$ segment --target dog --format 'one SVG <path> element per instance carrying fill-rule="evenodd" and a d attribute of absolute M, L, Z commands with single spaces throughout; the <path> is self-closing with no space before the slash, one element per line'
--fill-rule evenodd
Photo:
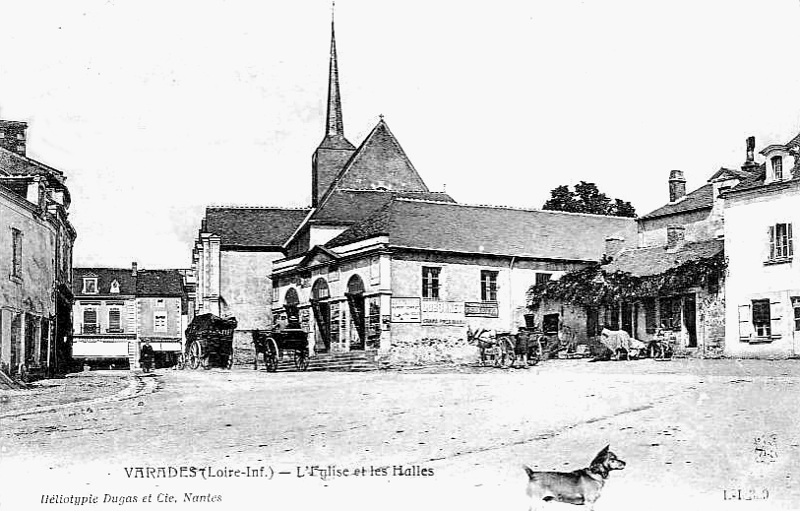
<path fill-rule="evenodd" d="M 555 472 L 535 471 L 526 465 L 524 468 L 528 476 L 527 494 L 531 501 L 531 510 L 540 509 L 541 503 L 552 501 L 580 505 L 586 505 L 590 511 L 592 510 L 611 471 L 624 469 L 627 464 L 609 450 L 610 444 L 599 452 L 588 467 L 571 472 Z"/>

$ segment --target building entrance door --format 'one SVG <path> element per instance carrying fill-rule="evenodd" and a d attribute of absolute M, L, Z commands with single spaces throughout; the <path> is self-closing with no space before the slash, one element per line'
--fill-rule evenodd
<path fill-rule="evenodd" d="M 328 285 L 324 279 L 321 278 L 316 280 L 312 288 L 312 296 L 310 302 L 316 323 L 315 352 L 327 352 L 330 350 L 331 340 L 330 330 L 331 326 L 331 316 L 330 305 L 328 301 L 330 295 Z"/>
<path fill-rule="evenodd" d="M 800 356 L 800 297 L 796 296 L 792 296 L 791 300 L 793 311 L 793 355 Z"/>
<path fill-rule="evenodd" d="M 696 301 L 694 293 L 684 296 L 683 311 L 684 327 L 686 328 L 688 335 L 688 342 L 687 347 L 692 348 L 697 347 L 696 311 Z"/>
<path fill-rule="evenodd" d="M 364 285 L 362 279 L 357 275 L 353 275 L 348 282 L 346 295 L 351 316 L 356 335 L 350 340 L 350 350 L 364 350 L 366 337 L 366 310 L 364 294 Z"/>

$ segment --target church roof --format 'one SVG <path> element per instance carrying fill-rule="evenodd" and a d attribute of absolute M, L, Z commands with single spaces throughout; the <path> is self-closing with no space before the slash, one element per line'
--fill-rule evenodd
<path fill-rule="evenodd" d="M 308 214 L 311 209 L 299 208 L 294 209 L 255 207 L 210 207 L 206 209 L 204 231 L 221 236 L 221 245 L 231 247 L 280 247 L 294 232 Z"/>
<path fill-rule="evenodd" d="M 346 189 L 336 188 L 327 198 L 320 208 L 315 212 L 310 220 L 311 223 L 339 224 L 351 224 L 362 220 L 382 207 L 395 198 L 409 198 L 433 201 L 455 202 L 446 192 L 415 191 Z"/>
<path fill-rule="evenodd" d="M 327 243 L 327 248 L 335 247 L 378 236 L 388 236 L 390 246 L 418 249 L 468 253 L 582 261 L 595 261 L 600 259 L 605 251 L 605 239 L 610 236 L 622 237 L 630 243 L 635 243 L 637 232 L 635 219 L 628 218 L 549 211 L 466 205 L 454 203 L 423 201 L 399 198 L 391 201 L 377 212 Z"/>
<path fill-rule="evenodd" d="M 384 120 L 381 119 L 338 174 L 322 199 L 321 204 L 325 202 L 329 195 L 338 188 L 363 189 L 383 189 L 399 191 L 410 191 L 429 192 L 427 187 Z"/>

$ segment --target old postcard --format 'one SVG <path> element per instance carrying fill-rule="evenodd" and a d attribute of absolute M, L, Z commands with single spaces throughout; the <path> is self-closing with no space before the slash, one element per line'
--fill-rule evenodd
<path fill-rule="evenodd" d="M 800 72 L 792 62 L 800 4 L 796 0 L 639 2 L 631 0 L 424 1 L 308 0 L 303 2 L 45 0 L 0 3 L 0 368 L 0 510 L 92 509 L 249 510 L 276 509 L 406 509 L 798 510 L 800 342 L 800 273 L 795 262 L 793 224 L 800 221 Z"/>

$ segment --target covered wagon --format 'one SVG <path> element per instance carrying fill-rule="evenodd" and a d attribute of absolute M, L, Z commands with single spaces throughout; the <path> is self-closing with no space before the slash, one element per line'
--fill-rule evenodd
<path fill-rule="evenodd" d="M 200 367 L 207 369 L 214 367 L 231 368 L 233 360 L 233 334 L 237 324 L 236 317 L 222 318 L 209 313 L 196 316 L 192 322 L 186 330 L 186 342 L 184 354 L 184 364 L 193 369 Z"/>

